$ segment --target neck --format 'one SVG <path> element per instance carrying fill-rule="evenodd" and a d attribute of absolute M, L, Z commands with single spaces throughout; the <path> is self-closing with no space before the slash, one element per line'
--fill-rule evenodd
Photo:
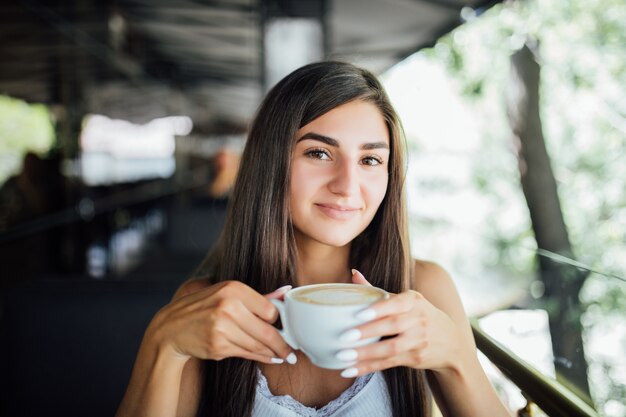
<path fill-rule="evenodd" d="M 325 283 L 351 283 L 351 275 L 349 262 L 350 244 L 340 247 L 335 247 L 312 241 L 305 241 L 296 237 L 298 251 L 297 270 L 297 285 L 301 286 L 305 285 Z"/>

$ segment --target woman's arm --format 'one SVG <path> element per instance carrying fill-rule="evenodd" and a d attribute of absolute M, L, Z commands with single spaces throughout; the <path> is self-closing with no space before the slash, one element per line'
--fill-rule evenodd
<path fill-rule="evenodd" d="M 362 375 L 371 372 L 401 366 L 427 370 L 428 379 L 436 401 L 444 416 L 467 417 L 497 417 L 510 415 L 497 396 L 478 362 L 475 343 L 458 294 L 450 277 L 442 268 L 433 263 L 416 262 L 416 291 L 410 290 L 379 302 L 360 314 L 372 321 L 357 327 L 360 339 L 373 337 L 392 336 L 386 339 L 345 353 L 358 358 L 358 364 L 342 373 L 345 377 Z M 359 272 L 353 276 L 354 283 L 368 283 Z"/>
<path fill-rule="evenodd" d="M 153 327 L 148 327 L 142 341 L 125 395 L 115 417 L 158 416 L 195 417 L 198 408 L 203 380 L 202 376 L 203 362 L 196 358 L 181 358 L 177 355 L 172 355 L 159 346 L 158 338 Z M 171 301 L 175 301 L 187 295 L 208 287 L 208 280 L 192 280 L 182 284 Z"/>
<path fill-rule="evenodd" d="M 431 370 L 427 371 L 428 378 L 437 404 L 444 416 L 510 416 L 493 389 L 478 360 L 476 353 L 476 347 L 469 322 L 463 308 L 459 295 L 451 278 L 445 270 L 436 264 L 428 262 L 416 261 L 416 290 L 422 294 L 434 307 L 440 310 L 448 316 L 458 328 L 460 336 L 459 356 L 454 367 L 449 369 Z"/>
<path fill-rule="evenodd" d="M 159 349 L 153 342 L 145 339 L 140 348 L 126 393 L 115 417 L 138 417 L 142 416 L 159 417 L 172 417 L 177 415 L 178 404 L 183 371 L 185 367 L 185 362 L 175 358 Z"/>
<path fill-rule="evenodd" d="M 287 288 L 280 289 L 264 297 L 243 283 L 236 281 L 228 281 L 210 285 L 205 281 L 192 280 L 183 285 L 172 301 L 155 315 L 144 335 L 127 390 L 116 416 L 121 417 L 183 417 L 196 416 L 202 387 L 202 360 L 219 360 L 229 357 L 237 357 L 269 364 L 287 356 L 291 351 L 277 331 L 271 324 L 277 317 L 276 307 L 267 299 L 281 297 Z"/>

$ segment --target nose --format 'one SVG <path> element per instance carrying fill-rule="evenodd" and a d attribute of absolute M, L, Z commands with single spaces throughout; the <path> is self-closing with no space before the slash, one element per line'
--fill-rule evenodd
<path fill-rule="evenodd" d="M 353 195 L 359 192 L 360 186 L 359 169 L 358 164 L 353 163 L 350 161 L 343 161 L 338 163 L 332 178 L 328 186 L 330 191 L 335 194 L 345 196 Z"/>

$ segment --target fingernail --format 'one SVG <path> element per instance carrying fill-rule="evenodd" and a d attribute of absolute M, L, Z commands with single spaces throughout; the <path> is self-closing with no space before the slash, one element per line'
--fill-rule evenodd
<path fill-rule="evenodd" d="M 294 364 L 297 362 L 297 357 L 294 352 L 291 352 L 286 358 L 286 360 L 288 363 L 293 365 Z"/>
<path fill-rule="evenodd" d="M 356 314 L 356 318 L 363 321 L 370 321 L 376 318 L 377 315 L 375 310 L 370 308 L 367 309 L 362 311 Z"/>
<path fill-rule="evenodd" d="M 279 358 L 272 357 L 271 360 L 272 363 L 277 364 L 281 364 L 285 361 L 283 359 Z"/>
<path fill-rule="evenodd" d="M 359 271 L 355 269 L 351 269 L 352 274 L 355 275 L 356 275 L 361 278 L 365 280 L 365 278 L 363 274 Z"/>
<path fill-rule="evenodd" d="M 352 349 L 346 349 L 341 351 L 340 351 L 336 354 L 336 358 L 339 360 L 348 362 L 349 361 L 353 361 L 357 359 L 358 357 L 358 353 L 356 350 Z"/>
<path fill-rule="evenodd" d="M 345 378 L 350 378 L 355 377 L 358 373 L 358 369 L 356 368 L 348 368 L 343 371 L 342 371 L 340 375 Z"/>
<path fill-rule="evenodd" d="M 361 338 L 362 334 L 360 330 L 356 329 L 352 329 L 347 331 L 340 335 L 339 339 L 343 342 L 353 342 L 357 341 Z"/>
<path fill-rule="evenodd" d="M 292 287 L 292 285 L 286 285 L 284 286 L 283 286 L 274 291 L 274 293 L 278 293 L 285 292 L 291 289 Z"/>

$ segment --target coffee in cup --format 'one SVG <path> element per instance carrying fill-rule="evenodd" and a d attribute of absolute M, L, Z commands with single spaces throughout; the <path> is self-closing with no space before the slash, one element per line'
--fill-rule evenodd
<path fill-rule="evenodd" d="M 303 287 L 298 289 L 293 292 L 292 297 L 297 301 L 312 304 L 341 306 L 370 304 L 384 297 L 380 289 L 370 286 L 351 284 L 322 284 Z"/>
<path fill-rule="evenodd" d="M 371 338 L 350 342 L 340 341 L 340 335 L 366 322 L 357 318 L 357 314 L 376 302 L 388 298 L 389 294 L 382 289 L 366 285 L 354 284 L 338 284 L 317 284 L 304 286 L 293 289 L 286 293 L 284 301 L 270 300 L 278 308 L 283 326 L 280 332 L 285 341 L 294 349 L 303 351 L 316 366 L 329 369 L 343 369 L 351 366 L 356 362 L 348 362 L 337 359 L 335 355 L 341 350 L 359 347 L 379 340 L 379 338 Z"/>

